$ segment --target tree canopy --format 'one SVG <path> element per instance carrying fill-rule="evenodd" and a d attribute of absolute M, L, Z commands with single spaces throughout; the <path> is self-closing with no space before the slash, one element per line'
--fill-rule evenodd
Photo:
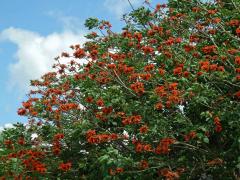
<path fill-rule="evenodd" d="M 85 26 L 93 32 L 86 35 L 87 41 L 83 44 L 70 45 L 70 49 L 55 58 L 54 70 L 44 75 L 38 80 L 30 81 L 33 88 L 28 95 L 29 99 L 23 103 L 17 111 L 19 115 L 28 117 L 29 121 L 27 125 L 17 123 L 14 128 L 3 131 L 0 137 L 0 153 L 1 157 L 0 166 L 0 179 L 138 179 L 236 179 L 240 177 L 240 32 L 240 2 L 236 0 L 219 0 L 213 1 L 187 0 L 169 0 L 168 4 L 157 4 L 155 8 L 146 0 L 144 6 L 134 9 L 121 19 L 126 23 L 121 32 L 112 32 L 110 22 L 93 18 L 86 19 Z"/>

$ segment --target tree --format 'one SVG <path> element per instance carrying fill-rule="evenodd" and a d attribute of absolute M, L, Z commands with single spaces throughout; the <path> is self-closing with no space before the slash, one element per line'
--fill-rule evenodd
<path fill-rule="evenodd" d="M 88 41 L 83 45 L 72 45 L 68 53 L 64 52 L 56 58 L 55 71 L 47 73 L 39 80 L 31 80 L 31 85 L 37 88 L 29 93 L 29 100 L 22 103 L 22 107 L 18 109 L 18 114 L 27 116 L 29 120 L 28 127 L 24 129 L 18 128 L 3 132 L 2 145 L 6 152 L 2 157 L 1 167 L 2 179 L 10 177 L 32 179 L 144 179 L 235 179 L 239 178 L 240 170 L 240 67 L 240 3 L 236 0 L 228 1 L 227 5 L 222 1 L 209 2 L 197 0 L 169 0 L 169 4 L 159 4 L 154 8 L 146 1 L 146 6 L 135 9 L 123 18 L 126 24 L 121 33 L 111 32 L 111 23 L 95 18 L 90 18 L 85 22 L 86 28 L 99 30 L 101 34 L 94 32 L 87 35 Z M 69 63 L 61 63 L 61 58 L 69 59 Z M 34 139 L 30 137 L 34 132 L 39 136 Z M 12 167 L 17 165 L 17 171 Z"/>

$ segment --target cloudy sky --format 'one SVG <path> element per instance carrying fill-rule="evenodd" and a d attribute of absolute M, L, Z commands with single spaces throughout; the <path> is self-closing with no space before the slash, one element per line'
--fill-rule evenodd
<path fill-rule="evenodd" d="M 85 42 L 83 37 L 87 30 L 83 24 L 88 17 L 96 17 L 100 19 L 104 19 L 110 21 L 113 25 L 113 31 L 120 31 L 123 24 L 120 20 L 122 14 L 130 11 L 130 7 L 127 0 L 40 0 L 1 0 L 0 5 L 0 93 L 0 129 L 5 126 L 9 127 L 10 123 L 21 122 L 26 122 L 25 118 L 17 116 L 16 112 L 22 101 L 26 99 L 25 95 L 29 90 L 29 83 L 31 79 L 36 79 L 48 71 L 53 63 L 53 58 L 57 56 L 61 52 L 68 49 L 71 44 Z M 131 0 L 132 4 L 136 8 L 143 4 L 144 0 Z M 166 0 L 151 0 L 153 4 L 166 2 Z"/>

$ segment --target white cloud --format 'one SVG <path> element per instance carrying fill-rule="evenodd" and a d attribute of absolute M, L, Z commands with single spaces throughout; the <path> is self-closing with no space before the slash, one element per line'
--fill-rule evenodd
<path fill-rule="evenodd" d="M 13 128 L 14 127 L 13 124 L 9 123 L 8 123 L 4 125 L 4 128 Z"/>
<path fill-rule="evenodd" d="M 0 126 L 0 134 L 4 129 L 4 127 Z"/>
<path fill-rule="evenodd" d="M 13 124 L 9 123 L 5 124 L 4 126 L 0 126 L 0 134 L 4 129 L 13 128 L 14 128 Z"/>
<path fill-rule="evenodd" d="M 128 1 L 129 0 L 106 0 L 104 1 L 104 5 L 111 13 L 115 14 L 118 18 L 121 18 L 123 14 L 128 12 L 128 11 L 131 7 Z M 144 2 L 144 0 L 130 0 L 131 4 L 136 8 Z"/>
<path fill-rule="evenodd" d="M 70 30 L 65 30 L 60 33 L 52 33 L 46 36 L 43 36 L 37 33 L 28 30 L 11 27 L 0 32 L 0 40 L 6 40 L 11 42 L 17 45 L 17 51 L 15 55 L 16 61 L 9 65 L 9 85 L 11 89 L 16 89 L 21 93 L 18 95 L 22 96 L 28 92 L 31 79 L 37 79 L 45 73 L 49 71 L 54 63 L 53 59 L 63 51 L 70 50 L 69 47 L 70 45 L 84 42 L 83 32 L 74 32 Z"/>

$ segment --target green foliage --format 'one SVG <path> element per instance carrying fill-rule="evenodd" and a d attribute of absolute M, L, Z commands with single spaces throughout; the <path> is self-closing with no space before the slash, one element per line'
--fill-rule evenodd
<path fill-rule="evenodd" d="M 94 28 L 98 27 L 99 23 L 99 20 L 96 18 L 89 18 L 85 21 L 85 25 L 84 23 L 85 27 L 86 27 L 90 30 Z"/>

